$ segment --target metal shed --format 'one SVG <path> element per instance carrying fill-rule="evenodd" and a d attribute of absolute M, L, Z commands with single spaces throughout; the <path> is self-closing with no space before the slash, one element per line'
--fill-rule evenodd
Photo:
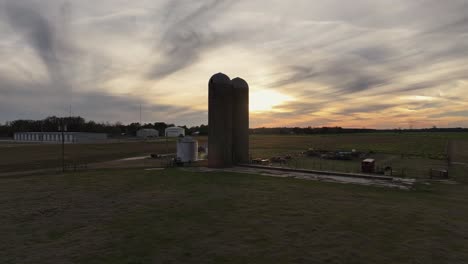
<path fill-rule="evenodd" d="M 165 129 L 165 136 L 168 137 L 174 137 L 185 136 L 185 129 L 180 127 L 170 127 Z"/>

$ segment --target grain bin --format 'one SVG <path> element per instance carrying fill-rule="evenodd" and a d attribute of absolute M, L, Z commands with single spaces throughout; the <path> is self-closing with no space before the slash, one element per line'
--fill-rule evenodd
<path fill-rule="evenodd" d="M 182 137 L 184 138 L 179 138 L 177 142 L 177 158 L 181 160 L 180 161 L 185 163 L 194 162 L 198 160 L 198 142 L 192 138 L 190 137 Z"/>

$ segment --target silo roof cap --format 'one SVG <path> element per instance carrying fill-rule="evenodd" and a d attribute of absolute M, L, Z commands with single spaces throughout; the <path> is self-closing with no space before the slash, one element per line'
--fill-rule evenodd
<path fill-rule="evenodd" d="M 231 82 L 230 78 L 226 75 L 222 73 L 217 73 L 210 78 L 210 82 L 215 83 L 228 84 L 232 83 Z"/>
<path fill-rule="evenodd" d="M 234 88 L 249 88 L 248 83 L 243 79 L 238 77 L 236 78 L 231 81 L 233 85 Z"/>

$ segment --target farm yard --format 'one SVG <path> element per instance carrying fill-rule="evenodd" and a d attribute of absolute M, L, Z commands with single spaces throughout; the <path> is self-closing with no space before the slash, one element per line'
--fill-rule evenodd
<path fill-rule="evenodd" d="M 449 145 L 456 146 L 468 141 L 468 135 L 460 133 L 383 133 L 379 134 L 374 133 L 370 134 L 352 134 L 330 135 L 298 136 L 253 136 L 251 140 L 251 152 L 253 158 L 266 158 L 278 156 L 290 156 L 295 158 L 280 166 L 309 169 L 348 172 L 361 172 L 361 162 L 363 158 L 375 158 L 378 168 L 392 167 L 394 176 L 416 178 L 429 178 L 431 169 L 437 170 L 448 169 Z M 331 152 L 338 152 L 343 151 L 350 152 L 354 150 L 366 154 L 364 157 L 349 160 L 327 159 L 316 157 L 310 157 L 300 154 L 311 148 Z M 465 148 L 459 147 L 460 152 L 468 152 Z"/>

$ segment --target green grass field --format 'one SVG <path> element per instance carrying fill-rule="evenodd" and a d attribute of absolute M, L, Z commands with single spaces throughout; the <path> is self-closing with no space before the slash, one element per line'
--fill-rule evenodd
<path fill-rule="evenodd" d="M 3 174 L 0 178 L 0 263 L 247 263 L 466 263 L 468 256 L 468 138 L 465 134 L 370 134 L 315 136 L 265 136 L 255 135 L 251 137 L 251 151 L 254 156 L 263 157 L 298 153 L 309 148 L 321 148 L 329 150 L 347 150 L 374 151 L 378 160 L 424 171 L 436 166 L 444 166 L 447 153 L 456 165 L 450 166 L 451 175 L 461 184 L 421 183 L 411 191 L 318 182 L 302 180 L 220 172 L 204 173 L 170 169 L 162 171 L 149 171 L 125 168 L 125 164 L 119 164 L 119 169 L 92 169 L 80 172 L 61 174 L 45 172 L 23 176 Z M 93 163 L 157 153 L 175 152 L 175 145 L 172 141 L 167 148 L 165 142 L 123 142 L 114 144 L 66 145 L 67 162 Z M 60 167 L 60 145 L 11 144 L 0 144 L 0 173 Z M 360 169 L 357 162 L 319 160 L 311 158 L 297 157 L 297 167 L 306 168 L 351 171 Z M 102 168 L 118 167 L 112 162 Z M 205 144 L 206 138 L 200 137 L 200 143 Z"/>
<path fill-rule="evenodd" d="M 2 178 L 0 186 L 0 235 L 0 263 L 248 263 L 439 263 L 466 263 L 468 256 L 468 185 L 453 185 L 437 184 L 429 186 L 418 186 L 413 192 L 388 189 L 229 173 L 197 173 L 171 169 L 163 171 L 125 170 L 101 170 L 62 175 L 39 175 L 17 178 Z"/>
<path fill-rule="evenodd" d="M 275 155 L 282 152 L 291 152 L 304 151 L 311 148 L 330 150 L 344 150 L 349 151 L 353 149 L 364 152 L 371 151 L 378 153 L 422 157 L 432 159 L 446 159 L 447 144 L 449 140 L 468 140 L 468 134 L 461 133 L 372 133 L 370 134 L 347 134 L 325 135 L 285 136 L 269 135 L 256 135 L 252 136 L 251 147 L 253 155 Z"/>
<path fill-rule="evenodd" d="M 86 164 L 113 160 L 138 156 L 149 155 L 152 153 L 164 153 L 168 152 L 175 153 L 175 141 L 167 143 L 163 142 L 141 142 L 133 141 L 131 142 L 96 144 L 69 144 L 65 145 L 65 157 L 67 164 Z M 2 154 L 0 161 L 0 172 L 12 172 L 22 170 L 34 170 L 61 167 L 61 144 L 0 144 L 0 151 Z"/>

